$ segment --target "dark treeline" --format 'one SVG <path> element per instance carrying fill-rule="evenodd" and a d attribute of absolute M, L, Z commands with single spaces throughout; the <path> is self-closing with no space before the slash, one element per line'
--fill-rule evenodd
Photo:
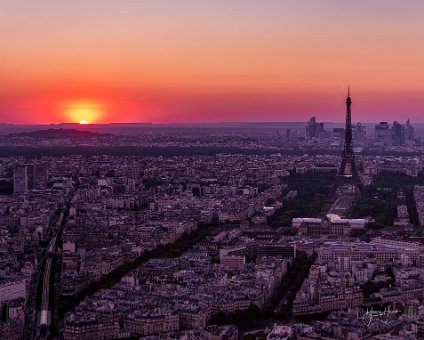
<path fill-rule="evenodd" d="M 308 275 L 310 268 L 314 263 L 317 258 L 317 253 L 314 253 L 309 257 L 306 252 L 298 251 L 296 257 L 290 267 L 287 274 L 283 279 L 276 292 L 276 300 L 279 301 L 284 298 L 287 301 L 278 306 L 274 312 L 275 314 L 275 318 L 282 320 L 286 320 L 292 317 L 292 306 L 297 294 Z"/>
<path fill-rule="evenodd" d="M 267 155 L 280 153 L 290 155 L 303 155 L 307 151 L 301 150 L 278 150 L 274 149 L 270 150 L 255 149 L 227 147 L 174 147 L 147 147 L 125 146 L 86 146 L 64 147 L 28 147 L 0 147 L 0 157 L 24 156 L 28 158 L 39 158 L 43 156 L 59 157 L 64 156 L 78 155 L 87 156 L 105 155 L 116 156 L 149 156 L 153 157 L 166 156 L 187 156 L 202 155 L 231 154 L 256 155 Z M 316 151 L 316 154 L 320 154 L 321 152 Z"/>
<path fill-rule="evenodd" d="M 210 224 L 208 225 L 203 225 L 193 232 L 184 234 L 172 244 L 162 245 L 153 250 L 144 252 L 132 262 L 126 262 L 122 265 L 103 277 L 98 281 L 90 283 L 88 287 L 71 296 L 62 296 L 59 300 L 59 315 L 63 316 L 67 312 L 72 311 L 85 297 L 93 294 L 101 289 L 109 288 L 120 281 L 123 276 L 124 276 L 132 270 L 151 259 L 160 258 L 173 258 L 181 256 L 186 251 L 190 249 L 195 244 L 199 243 L 207 236 L 220 226 L 216 224 Z"/>
<path fill-rule="evenodd" d="M 367 195 L 357 200 L 353 203 L 348 216 L 353 218 L 372 217 L 375 219 L 375 226 L 391 226 L 397 214 L 397 206 L 400 204 L 406 204 L 412 225 L 419 225 L 418 215 L 415 202 L 413 198 L 413 191 L 414 185 L 424 185 L 424 172 L 419 172 L 417 177 L 408 176 L 402 173 L 383 172 L 374 176 L 372 184 L 367 188 Z M 405 195 L 405 199 L 400 199 L 397 195 L 402 191 Z"/>
<path fill-rule="evenodd" d="M 13 181 L 9 180 L 0 180 L 0 194 L 8 195 L 13 193 Z"/>
<path fill-rule="evenodd" d="M 298 251 L 296 257 L 288 269 L 287 275 L 283 277 L 280 283 L 267 306 L 262 310 L 253 304 L 246 310 L 240 310 L 233 312 L 223 312 L 215 313 L 209 321 L 208 324 L 216 324 L 220 325 L 231 324 L 237 325 L 238 327 L 251 325 L 253 322 L 265 319 L 274 318 L 280 320 L 289 320 L 292 316 L 292 306 L 297 294 L 309 272 L 310 268 L 314 263 L 317 257 L 316 252 L 309 257 L 304 251 Z M 286 303 L 280 303 L 283 298 Z"/>
<path fill-rule="evenodd" d="M 330 195 L 329 189 L 334 181 L 335 176 L 335 172 L 325 173 L 316 172 L 318 173 L 309 172 L 306 174 L 297 174 L 292 172 L 289 178 L 285 180 L 289 186 L 283 191 L 283 196 L 290 191 L 297 191 L 297 196 L 293 198 L 283 199 L 283 207 L 278 210 L 268 219 L 268 223 L 272 226 L 277 227 L 290 227 L 293 218 L 302 217 L 322 217 L 328 210 L 334 200 Z"/>
<path fill-rule="evenodd" d="M 235 312 L 221 312 L 214 314 L 211 318 L 208 323 L 212 325 L 224 325 L 231 324 L 239 326 L 237 327 L 251 325 L 255 321 L 260 319 L 264 316 L 262 312 L 255 304 L 251 304 L 248 309 L 244 310 L 239 310 Z"/>
<path fill-rule="evenodd" d="M 379 190 L 375 195 L 368 195 L 357 199 L 353 202 L 347 215 L 350 218 L 371 218 L 375 220 L 375 223 L 368 226 L 374 228 L 380 228 L 393 225 L 393 222 L 397 214 L 397 210 L 396 210 L 398 203 L 396 192 Z"/>
<path fill-rule="evenodd" d="M 374 273 L 371 280 L 361 285 L 361 289 L 363 292 L 365 298 L 369 298 L 371 294 L 377 293 L 383 288 L 387 288 L 392 287 L 395 283 L 395 276 L 392 267 L 386 267 L 384 271 L 382 272 L 378 272 Z M 384 281 L 378 282 L 379 283 L 372 281 L 379 275 L 385 275 L 389 277 L 390 279 L 386 282 L 382 282 Z"/>
<path fill-rule="evenodd" d="M 34 147 L 28 146 L 10 147 L 2 146 L 0 149 L 0 157 L 23 156 L 29 158 L 39 158 L 43 156 L 59 157 L 75 155 L 90 156 L 100 155 L 123 156 L 150 156 L 154 157 L 163 156 L 180 156 L 203 155 L 230 154 L 257 155 L 269 155 L 273 154 L 296 155 L 340 155 L 341 149 L 296 148 L 298 149 L 280 149 L 276 148 L 270 149 L 249 148 L 227 147 L 210 147 L 206 146 L 186 147 L 147 147 L 125 146 L 92 146 L 56 147 Z M 382 155 L 403 156 L 418 155 L 422 153 L 412 153 L 372 150 L 365 150 L 360 154 L 365 155 Z"/>

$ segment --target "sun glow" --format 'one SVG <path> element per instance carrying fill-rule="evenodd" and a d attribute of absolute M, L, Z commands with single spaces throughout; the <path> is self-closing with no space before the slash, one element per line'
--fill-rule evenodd
<path fill-rule="evenodd" d="M 64 113 L 67 118 L 72 122 L 78 122 L 82 125 L 100 121 L 104 113 L 104 105 L 98 102 L 92 101 L 81 100 L 79 101 L 71 101 L 66 103 L 64 107 Z"/>

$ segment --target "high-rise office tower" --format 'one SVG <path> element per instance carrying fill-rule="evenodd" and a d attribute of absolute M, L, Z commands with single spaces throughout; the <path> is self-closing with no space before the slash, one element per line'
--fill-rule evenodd
<path fill-rule="evenodd" d="M 375 140 L 378 145 L 385 146 L 391 146 L 392 142 L 392 137 L 389 123 L 387 122 L 381 122 L 375 125 Z"/>
<path fill-rule="evenodd" d="M 14 193 L 25 193 L 28 189 L 28 180 L 27 176 L 26 167 L 20 166 L 22 167 L 18 167 L 14 170 L 13 177 L 13 189 Z"/>
<path fill-rule="evenodd" d="M 32 164 L 27 164 L 24 166 L 17 167 L 14 172 L 14 193 L 23 193 L 29 190 L 37 189 L 38 190 L 42 190 L 47 188 L 48 174 L 48 168 L 46 163 L 36 163 Z"/>
<path fill-rule="evenodd" d="M 405 126 L 401 124 L 396 121 L 394 121 L 391 129 L 392 135 L 392 145 L 395 146 L 400 146 L 404 144 L 405 140 Z"/>
<path fill-rule="evenodd" d="M 319 138 L 320 133 L 324 131 L 324 124 L 322 123 L 317 123 L 315 115 L 314 117 L 311 117 L 306 128 L 306 138 L 309 139 L 315 138 Z"/>

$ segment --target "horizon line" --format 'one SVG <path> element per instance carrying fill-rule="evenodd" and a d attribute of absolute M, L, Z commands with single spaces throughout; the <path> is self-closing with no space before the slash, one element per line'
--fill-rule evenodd
<path fill-rule="evenodd" d="M 0 126 L 4 125 L 15 126 L 49 126 L 72 125 L 85 127 L 89 126 L 110 125 L 155 125 L 159 126 L 164 125 L 201 125 L 224 124 L 288 124 L 307 124 L 308 120 L 303 121 L 224 121 L 202 122 L 170 122 L 166 123 L 144 122 L 117 122 L 99 123 L 95 123 L 81 124 L 77 122 L 44 123 L 16 123 L 0 122 Z M 381 120 L 377 121 L 355 121 L 352 123 L 371 124 L 375 124 L 383 122 L 391 122 L 388 120 Z M 344 121 L 327 121 L 317 121 L 320 123 L 344 124 Z M 414 122 L 414 124 L 424 124 L 424 119 L 422 122 L 418 121 Z M 400 120 L 393 120 L 393 122 L 400 122 Z M 408 119 L 405 119 L 405 123 Z"/>

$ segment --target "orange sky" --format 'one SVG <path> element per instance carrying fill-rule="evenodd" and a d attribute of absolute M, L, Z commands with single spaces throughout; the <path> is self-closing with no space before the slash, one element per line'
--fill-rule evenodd
<path fill-rule="evenodd" d="M 279 1 L 275 0 L 218 0 L 213 2 L 194 0 L 138 0 L 78 0 L 68 1 L 46 0 L 3 0 L 0 5 L 0 44 L 3 48 L 0 58 L 0 121 L 16 123 L 52 123 L 87 120 L 93 123 L 120 122 L 297 121 L 316 115 L 322 120 L 343 121 L 345 85 L 349 83 L 352 87 L 354 120 L 371 121 L 388 119 L 423 121 L 424 49 L 424 26 L 422 22 L 424 2 L 416 0 L 406 2 L 391 0 L 346 1 L 314 0 Z"/>

